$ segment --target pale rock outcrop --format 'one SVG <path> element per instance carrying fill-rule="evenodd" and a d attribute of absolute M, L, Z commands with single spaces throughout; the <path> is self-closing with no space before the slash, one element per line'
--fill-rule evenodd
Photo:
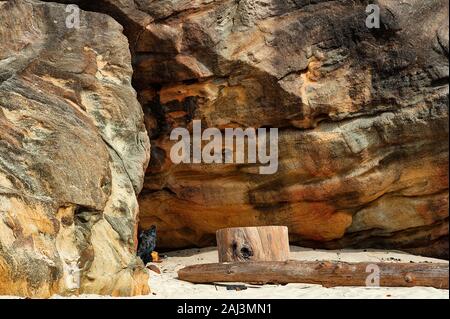
<path fill-rule="evenodd" d="M 122 27 L 111 18 L 103 14 L 80 11 L 80 28 L 67 28 L 66 19 L 70 12 L 65 5 L 29 0 L 0 1 L 0 137 L 0 293 L 36 297 L 48 297 L 54 294 L 94 293 L 125 296 L 148 293 L 148 275 L 141 261 L 135 256 L 138 214 L 137 195 L 142 188 L 144 171 L 148 164 L 150 147 L 143 120 L 143 113 L 131 84 L 132 68 L 127 39 L 122 33 Z"/>

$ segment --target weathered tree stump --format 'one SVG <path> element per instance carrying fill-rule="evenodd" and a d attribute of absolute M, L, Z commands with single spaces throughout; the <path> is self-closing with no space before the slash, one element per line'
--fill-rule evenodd
<path fill-rule="evenodd" d="M 289 249 L 288 228 L 284 226 L 262 226 L 260 227 L 246 227 L 228 228 L 217 230 L 216 235 L 219 258 L 219 262 L 272 261 L 287 261 L 289 258 Z"/>

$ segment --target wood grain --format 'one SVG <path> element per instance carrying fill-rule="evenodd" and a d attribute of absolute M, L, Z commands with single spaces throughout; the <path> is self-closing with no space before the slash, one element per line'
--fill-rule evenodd
<path fill-rule="evenodd" d="M 448 263 L 353 263 L 322 261 L 295 261 L 291 260 L 284 262 L 240 262 L 204 264 L 189 266 L 178 271 L 178 279 L 195 283 L 234 282 L 257 283 L 261 284 L 272 283 L 280 284 L 297 283 L 319 284 L 326 287 L 343 286 L 367 286 L 368 275 L 373 275 L 372 271 L 373 267 L 379 267 L 379 287 L 402 287 L 425 286 L 448 290 L 449 284 L 448 278 L 449 272 Z"/>
<path fill-rule="evenodd" d="M 260 227 L 240 227 L 220 229 L 216 232 L 216 236 L 218 248 L 219 262 L 246 261 L 287 261 L 289 258 L 289 247 L 288 228 L 284 226 L 262 226 Z"/>

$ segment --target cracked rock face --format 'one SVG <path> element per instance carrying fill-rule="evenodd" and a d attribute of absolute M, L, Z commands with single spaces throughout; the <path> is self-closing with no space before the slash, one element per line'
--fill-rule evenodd
<path fill-rule="evenodd" d="M 135 255 L 138 209 L 137 196 L 143 185 L 144 172 L 149 160 L 150 146 L 143 120 L 143 113 L 131 84 L 132 69 L 127 39 L 122 33 L 122 27 L 110 17 L 97 13 L 80 12 L 80 28 L 66 28 L 65 21 L 68 14 L 64 5 L 30 0 L 0 1 L 0 136 L 0 294 L 46 297 L 56 294 L 94 293 L 127 296 L 148 293 L 147 274 L 142 263 Z"/>

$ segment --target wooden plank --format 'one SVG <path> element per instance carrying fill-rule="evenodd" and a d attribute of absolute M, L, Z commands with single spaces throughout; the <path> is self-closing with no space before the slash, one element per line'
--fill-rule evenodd
<path fill-rule="evenodd" d="M 240 227 L 220 229 L 216 233 L 219 258 L 219 262 L 246 261 L 287 261 L 289 258 L 289 249 L 288 228 L 284 226 L 262 226 L 258 227 Z"/>
<path fill-rule="evenodd" d="M 371 280 L 375 275 L 372 270 L 379 268 L 379 287 L 401 287 L 424 286 L 433 287 L 441 289 L 449 289 L 449 270 L 448 263 L 350 263 L 331 261 L 297 261 L 291 260 L 284 262 L 240 262 L 224 263 L 202 264 L 185 267 L 178 272 L 178 279 L 195 283 L 232 282 L 257 283 L 261 284 L 272 283 L 282 284 L 293 283 L 299 283 L 320 284 L 326 287 L 343 286 L 367 286 L 366 280 L 371 286 L 377 282 Z"/>

